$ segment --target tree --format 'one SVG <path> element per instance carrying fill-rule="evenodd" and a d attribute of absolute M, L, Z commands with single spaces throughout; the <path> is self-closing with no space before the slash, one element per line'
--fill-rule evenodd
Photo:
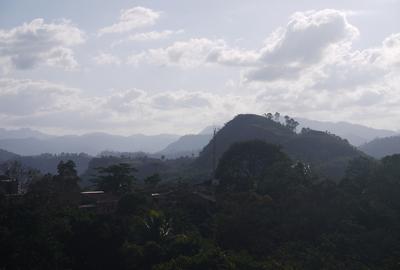
<path fill-rule="evenodd" d="M 262 141 L 256 140 L 254 141 L 241 142 L 233 144 L 223 155 L 220 160 L 216 172 L 216 176 L 220 181 L 220 187 L 224 190 L 245 191 L 257 189 L 258 185 L 273 173 L 275 164 L 281 164 L 285 167 L 290 167 L 290 159 L 282 152 L 280 147 L 276 145 L 266 143 Z"/>
<path fill-rule="evenodd" d="M 346 191 L 351 192 L 354 194 L 362 194 L 373 176 L 374 172 L 377 170 L 378 166 L 377 162 L 371 158 L 361 156 L 349 161 L 348 165 L 345 172 L 345 177 L 340 183 L 341 187 L 343 187 Z"/>
<path fill-rule="evenodd" d="M 274 117 L 274 121 L 279 122 L 280 122 L 280 113 L 279 112 L 275 112 Z"/>
<path fill-rule="evenodd" d="M 68 160 L 68 161 L 64 163 L 64 161 L 60 161 L 57 167 L 58 175 L 63 177 L 70 178 L 76 178 L 77 176 L 76 164 L 71 160 Z"/>
<path fill-rule="evenodd" d="M 273 116 L 272 113 L 268 113 L 264 114 L 267 119 L 272 120 Z"/>
<path fill-rule="evenodd" d="M 294 132 L 295 132 L 297 127 L 300 124 L 292 118 L 290 118 L 287 114 L 285 117 L 284 115 L 285 121 L 285 126 Z"/>
<path fill-rule="evenodd" d="M 10 160 L 0 164 L 0 171 L 12 179 L 16 179 L 18 182 L 20 190 L 23 194 L 26 191 L 31 182 L 38 178 L 40 174 L 38 170 L 27 167 L 22 165 L 20 161 L 14 160 Z"/>
<path fill-rule="evenodd" d="M 143 221 L 145 230 L 145 234 L 148 239 L 148 240 L 152 241 L 159 242 L 163 240 L 170 234 L 171 230 L 171 220 L 162 213 L 162 212 L 154 210 L 150 210 L 148 214 L 144 219 Z"/>
<path fill-rule="evenodd" d="M 127 163 L 121 163 L 113 165 L 106 167 L 101 167 L 96 169 L 99 174 L 96 179 L 92 180 L 97 186 L 97 188 L 102 190 L 106 192 L 110 192 L 116 194 L 123 194 L 131 191 L 133 183 L 136 181 L 136 177 L 132 174 L 137 171 L 137 170 Z"/>
<path fill-rule="evenodd" d="M 149 186 L 154 187 L 160 182 L 161 182 L 161 178 L 159 174 L 157 173 L 154 174 L 144 179 L 145 184 Z"/>

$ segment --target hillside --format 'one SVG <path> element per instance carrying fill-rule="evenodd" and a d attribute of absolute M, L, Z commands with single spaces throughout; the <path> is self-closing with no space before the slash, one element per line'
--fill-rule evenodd
<path fill-rule="evenodd" d="M 27 167 L 32 168 L 39 170 L 42 174 L 49 173 L 53 174 L 57 173 L 57 166 L 60 161 L 66 161 L 71 160 L 75 163 L 77 171 L 79 175 L 85 172 L 92 157 L 86 154 L 82 153 L 78 154 L 65 153 L 56 155 L 52 154 L 44 154 L 32 156 L 21 156 L 15 160 L 20 161 L 22 165 Z"/>
<path fill-rule="evenodd" d="M 267 141 L 268 142 L 281 145 L 295 135 L 292 131 L 284 127 L 279 123 L 273 121 L 261 116 L 250 114 L 242 114 L 237 116 L 232 120 L 226 123 L 224 127 L 220 129 L 213 140 L 203 148 L 197 161 L 200 166 L 209 169 L 213 168 L 212 167 L 213 142 L 215 141 L 216 156 L 218 160 L 227 149 L 235 142 L 258 139 Z"/>
<path fill-rule="evenodd" d="M 281 145 L 284 151 L 294 160 L 300 160 L 304 162 L 312 164 L 313 168 L 324 175 L 337 179 L 342 176 L 349 160 L 353 158 L 364 154 L 351 145 L 346 141 L 335 135 L 324 132 L 311 130 L 297 134 L 286 127 L 265 117 L 251 114 L 245 114 L 237 116 L 226 124 L 217 134 L 215 138 L 216 157 L 217 161 L 227 149 L 235 142 L 258 139 L 271 143 Z M 212 166 L 213 140 L 201 152 L 196 164 L 200 167 L 211 170 Z"/>
<path fill-rule="evenodd" d="M 362 151 L 376 158 L 381 158 L 385 156 L 395 154 L 399 154 L 400 152 L 400 136 L 391 136 L 393 137 L 379 138 L 378 138 L 359 147 Z"/>
<path fill-rule="evenodd" d="M 1 149 L 0 150 L 0 162 L 5 162 L 3 161 L 11 160 L 15 159 L 19 157 L 17 154 Z"/>
<path fill-rule="evenodd" d="M 181 137 L 176 141 L 170 144 L 165 148 L 161 151 L 156 154 L 167 156 L 165 157 L 169 158 L 174 158 L 182 156 L 197 156 L 201 150 L 210 140 L 212 136 L 211 134 L 193 134 L 189 135 L 185 135 Z"/>
<path fill-rule="evenodd" d="M 17 161 L 21 163 L 24 167 L 38 170 L 44 174 L 48 173 L 55 174 L 57 171 L 57 166 L 60 161 L 65 161 L 72 160 L 76 165 L 76 169 L 78 174 L 82 174 L 87 170 L 89 162 L 93 157 L 83 153 L 78 154 L 70 153 L 64 153 L 56 155 L 54 154 L 45 154 L 25 156 L 20 155 L 4 150 L 0 149 L 0 163 L 4 163 L 10 161 Z"/>
<path fill-rule="evenodd" d="M 376 138 L 392 136 L 396 134 L 396 131 L 381 129 L 377 129 L 357 124 L 350 123 L 341 121 L 339 122 L 319 121 L 296 117 L 296 120 L 300 123 L 299 128 L 306 127 L 310 128 L 314 130 L 325 131 L 335 134 L 343 138 L 348 140 L 351 144 L 355 146 L 359 146 L 372 140 Z"/>

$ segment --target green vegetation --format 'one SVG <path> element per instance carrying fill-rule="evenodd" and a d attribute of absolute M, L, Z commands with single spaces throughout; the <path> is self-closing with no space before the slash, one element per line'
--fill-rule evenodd
<path fill-rule="evenodd" d="M 322 177 L 326 177 L 338 181 L 343 177 L 348 162 L 352 159 L 361 156 L 365 156 L 365 154 L 355 148 L 346 141 L 335 135 L 325 132 L 312 130 L 307 128 L 303 129 L 299 134 L 295 132 L 298 123 L 288 116 L 284 117 L 284 123 L 280 123 L 280 114 L 276 112 L 274 116 L 270 113 L 263 116 L 248 114 L 239 115 L 225 125 L 202 151 L 195 166 L 211 173 L 213 165 L 212 161 L 214 142 L 215 144 L 217 161 L 227 151 L 233 143 L 254 140 L 260 140 L 269 143 L 280 145 L 284 153 L 294 160 L 298 160 L 311 165 Z"/>
<path fill-rule="evenodd" d="M 376 160 L 358 152 L 337 136 L 306 129 L 299 133 L 294 132 L 294 122 L 290 128 L 279 122 L 280 115 L 269 114 L 265 117 L 239 116 L 240 124 L 230 122 L 217 134 L 219 161 L 213 178 L 203 179 L 197 166 L 204 164 L 210 146 L 206 147 L 199 159 L 192 164 L 192 159 L 171 160 L 143 157 L 99 157 L 92 160 L 87 173 L 93 178 L 93 186 L 83 192 L 75 163 L 71 160 L 59 162 L 55 174 L 42 174 L 24 169 L 17 163 L 8 163 L 1 167 L 2 173 L 17 178 L 24 178 L 28 184 L 27 193 L 18 195 L 10 195 L 0 191 L 0 269 L 108 269 L 167 270 L 178 269 L 193 270 L 222 269 L 226 270 L 361 269 L 400 269 L 400 155 L 389 156 Z M 343 177 L 332 179 L 317 175 L 319 171 L 338 168 L 343 168 Z M 239 132 L 234 136 L 228 132 Z M 240 132 L 238 126 L 245 127 Z"/>
<path fill-rule="evenodd" d="M 120 164 L 111 165 L 107 167 L 103 167 L 97 168 L 98 176 L 93 181 L 99 189 L 108 192 L 115 194 L 124 194 L 129 192 L 132 188 L 133 184 L 136 180 L 135 176 L 132 174 L 137 171 L 130 164 L 124 163 L 118 163 Z"/>

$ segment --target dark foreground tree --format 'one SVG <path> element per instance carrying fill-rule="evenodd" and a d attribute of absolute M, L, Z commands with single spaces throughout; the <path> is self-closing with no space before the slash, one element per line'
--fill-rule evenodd
<path fill-rule="evenodd" d="M 287 168 L 291 165 L 289 158 L 281 150 L 279 146 L 266 143 L 262 141 L 256 140 L 233 144 L 229 150 L 225 152 L 219 162 L 216 173 L 216 177 L 220 180 L 220 186 L 222 190 L 242 191 L 257 190 L 261 182 L 274 177 L 274 174 L 282 171 L 281 168 Z"/>
<path fill-rule="evenodd" d="M 107 167 L 103 167 L 97 168 L 98 176 L 92 181 L 96 184 L 97 188 L 106 192 L 110 192 L 116 194 L 123 194 L 131 191 L 133 184 L 136 180 L 136 177 L 132 174 L 137 171 L 134 167 L 127 163 L 121 163 L 113 165 Z"/>

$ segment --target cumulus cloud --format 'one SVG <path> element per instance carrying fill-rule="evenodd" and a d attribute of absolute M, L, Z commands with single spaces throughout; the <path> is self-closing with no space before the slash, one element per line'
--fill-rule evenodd
<path fill-rule="evenodd" d="M 129 57 L 129 62 L 133 64 L 146 63 L 157 65 L 190 68 L 219 65 L 228 68 L 234 67 L 242 73 L 242 81 L 236 86 L 237 77 L 228 83 L 229 91 L 218 94 L 209 89 L 205 92 L 182 90 L 172 90 L 155 93 L 139 89 L 115 90 L 104 96 L 84 96 L 85 92 L 48 82 L 25 80 L 3 80 L 0 85 L 0 118 L 3 123 L 50 126 L 63 125 L 71 129 L 85 129 L 100 130 L 110 128 L 114 130 L 129 130 L 134 127 L 144 133 L 165 132 L 186 132 L 214 122 L 220 123 L 229 119 L 238 113 L 262 113 L 266 111 L 280 111 L 290 115 L 329 120 L 345 120 L 368 124 L 379 123 L 381 127 L 392 127 L 400 114 L 400 97 L 399 93 L 400 77 L 400 34 L 394 34 L 386 38 L 381 44 L 374 47 L 358 50 L 352 47 L 354 40 L 362 34 L 348 21 L 346 12 L 334 10 L 299 12 L 291 16 L 287 25 L 273 32 L 257 50 L 247 50 L 231 46 L 221 39 L 195 38 L 183 41 L 176 41 L 163 48 L 149 49 Z M 44 64 L 61 66 L 74 58 L 69 48 L 76 43 L 53 46 L 45 51 L 47 58 L 41 60 Z M 101 52 L 93 59 L 99 64 L 119 64 L 121 60 L 108 53 Z M 137 40 L 158 37 L 154 34 L 135 34 Z M 17 57 L 3 56 L 3 60 L 19 62 Z M 29 62 L 30 57 L 22 57 L 20 63 Z M 4 55 L 4 40 L 0 52 Z"/>
<path fill-rule="evenodd" d="M 260 66 L 246 73 L 249 80 L 268 80 L 285 78 L 290 79 L 296 78 L 303 71 L 311 66 L 322 62 L 330 57 L 334 57 L 348 50 L 352 42 L 359 34 L 358 29 L 350 24 L 346 18 L 346 13 L 336 10 L 324 10 L 320 11 L 296 12 L 290 19 L 286 27 L 278 29 L 265 41 L 265 46 L 261 49 L 258 64 Z"/>
<path fill-rule="evenodd" d="M 207 126 L 213 118 L 218 122 L 225 121 L 231 118 L 234 112 L 247 112 L 250 101 L 254 98 L 241 97 L 229 94 L 225 95 L 196 91 L 175 90 L 153 93 L 139 89 L 113 90 L 106 95 L 96 96 L 87 96 L 83 90 L 72 88 L 46 81 L 42 81 L 2 78 L 0 82 L 0 120 L 4 126 L 14 127 L 19 126 L 27 126 L 35 128 L 60 128 L 68 132 L 85 131 L 105 131 L 112 129 L 116 132 L 132 133 L 137 132 L 151 133 L 158 132 L 169 132 L 174 133 L 198 130 L 200 126 Z"/>
<path fill-rule="evenodd" d="M 93 59 L 96 64 L 103 65 L 119 65 L 121 64 L 121 60 L 116 56 L 112 54 L 108 53 L 101 52 L 94 56 Z"/>
<path fill-rule="evenodd" d="M 97 32 L 100 36 L 105 34 L 116 33 L 124 33 L 139 28 L 152 25 L 158 20 L 160 16 L 160 12 L 155 11 L 151 9 L 138 6 L 140 7 L 135 7 L 128 9 L 124 9 L 120 11 L 119 21 L 113 25 L 102 28 Z"/>
<path fill-rule="evenodd" d="M 228 65 L 248 65 L 254 62 L 257 56 L 253 51 L 243 51 L 233 48 L 229 48 L 225 41 L 221 39 L 213 40 L 205 38 L 194 38 L 187 41 L 178 41 L 165 48 L 151 49 L 141 53 L 130 56 L 128 62 L 131 63 L 136 64 L 140 62 L 146 62 L 157 65 L 178 66 L 185 68 L 190 68 L 202 65 L 209 65 L 218 63 Z"/>
<path fill-rule="evenodd" d="M 64 110 L 72 107 L 78 98 L 79 91 L 76 89 L 70 88 L 45 81 L 23 80 L 5 78 L 1 78 L 0 81 L 0 115 L 11 116 L 24 116 L 52 112 L 59 110 Z"/>
<path fill-rule="evenodd" d="M 129 42 L 148 42 L 162 40 L 170 38 L 175 35 L 181 34 L 185 31 L 181 29 L 182 30 L 171 30 L 155 31 L 143 32 L 132 34 L 125 38 L 112 42 L 111 47 L 113 47 Z"/>
<path fill-rule="evenodd" d="M 162 31 L 155 31 L 145 32 L 133 34 L 128 37 L 128 40 L 133 41 L 151 41 L 156 40 L 165 39 L 173 35 L 183 33 L 183 30 L 179 30 L 175 31 L 171 30 L 166 30 Z"/>
<path fill-rule="evenodd" d="M 40 18 L 8 30 L 0 29 L 0 62 L 6 65 L 10 68 L 25 69 L 30 69 L 40 64 L 62 67 L 66 69 L 72 69 L 77 68 L 78 64 L 74 57 L 71 47 L 85 42 L 85 33 L 75 26 L 68 20 L 63 20 L 51 23 L 46 23 Z"/>
<path fill-rule="evenodd" d="M 382 52 L 382 61 L 387 64 L 400 68 L 400 33 L 398 33 L 390 36 L 383 41 Z"/>
<path fill-rule="evenodd" d="M 246 100 L 241 96 L 236 100 L 240 104 L 247 102 L 248 111 L 259 112 L 264 108 L 267 110 L 282 111 L 293 115 L 330 120 L 347 120 L 367 124 L 378 124 L 382 127 L 390 127 L 400 113 L 400 97 L 398 93 L 400 82 L 400 34 L 389 35 L 379 46 L 359 50 L 353 49 L 353 43 L 362 33 L 347 20 L 348 12 L 328 9 L 316 11 L 297 12 L 290 17 L 288 24 L 273 32 L 258 50 L 246 50 L 229 46 L 224 40 L 200 38 L 175 42 L 164 48 L 153 49 L 131 56 L 130 63 L 146 62 L 151 64 L 186 68 L 216 65 L 238 68 L 241 72 L 241 81 L 237 88 L 245 95 L 251 94 L 255 100 Z M 161 99 L 161 104 L 172 104 L 173 97 L 169 96 Z"/>

